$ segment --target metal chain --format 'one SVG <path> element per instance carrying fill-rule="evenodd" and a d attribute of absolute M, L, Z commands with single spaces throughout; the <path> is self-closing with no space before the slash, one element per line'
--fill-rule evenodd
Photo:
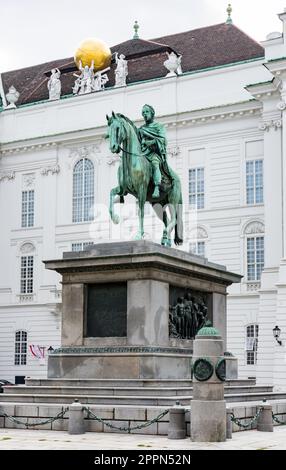
<path fill-rule="evenodd" d="M 278 419 L 276 414 L 275 416 L 273 412 L 272 411 L 272 415 L 273 421 L 281 425 L 286 425 L 286 421 L 283 422 Z"/>
<path fill-rule="evenodd" d="M 251 419 L 247 424 L 243 424 L 241 419 L 235 417 L 233 413 L 231 413 L 231 421 L 233 422 L 240 427 L 244 429 L 246 429 L 253 424 L 257 420 L 260 415 L 262 411 L 262 408 L 260 408 L 257 412 L 255 416 L 251 418 Z"/>
<path fill-rule="evenodd" d="M 85 407 L 84 408 L 84 409 L 87 413 L 87 419 L 90 419 L 98 421 L 111 428 L 112 429 L 114 429 L 122 431 L 128 431 L 128 434 L 129 433 L 134 430 L 141 429 L 147 427 L 156 422 L 157 422 L 169 412 L 169 409 L 161 413 L 155 418 L 144 423 L 136 426 L 130 427 L 131 426 L 124 427 L 114 426 L 113 424 L 109 423 L 95 415 L 89 408 Z"/>
<path fill-rule="evenodd" d="M 28 420 L 26 423 L 19 420 L 12 416 L 5 413 L 1 413 L 0 416 L 3 417 L 7 418 L 8 420 L 17 424 L 23 425 L 27 427 L 26 428 L 30 427 L 34 427 L 45 424 L 51 423 L 59 419 L 62 419 L 69 409 L 70 408 L 66 407 L 59 413 L 54 417 L 35 423 L 28 423 Z"/>

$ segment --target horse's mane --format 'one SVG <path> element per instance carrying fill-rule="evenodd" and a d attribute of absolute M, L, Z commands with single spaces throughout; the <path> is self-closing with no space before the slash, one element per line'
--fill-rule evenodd
<path fill-rule="evenodd" d="M 131 125 L 133 128 L 136 134 L 138 135 L 138 130 L 134 123 L 126 116 L 120 113 L 116 113 L 116 117 L 117 116 L 121 118 Z"/>

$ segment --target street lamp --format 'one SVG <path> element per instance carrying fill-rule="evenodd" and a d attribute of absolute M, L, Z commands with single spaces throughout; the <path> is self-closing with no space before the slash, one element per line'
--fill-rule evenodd
<path fill-rule="evenodd" d="M 273 329 L 273 335 L 279 345 L 282 346 L 282 341 L 280 340 L 279 339 L 281 333 L 281 329 L 276 325 Z"/>

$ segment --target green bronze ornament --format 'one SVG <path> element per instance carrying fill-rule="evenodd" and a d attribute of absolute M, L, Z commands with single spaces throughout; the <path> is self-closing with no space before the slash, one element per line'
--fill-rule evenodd
<path fill-rule="evenodd" d="M 209 359 L 205 358 L 200 358 L 196 359 L 193 365 L 193 374 L 196 379 L 197 380 L 203 382 L 201 381 L 206 381 L 210 379 L 213 374 L 214 370 L 213 364 L 212 363 Z"/>
<path fill-rule="evenodd" d="M 219 359 L 216 365 L 215 370 L 217 376 L 219 380 L 224 381 L 226 380 L 226 362 L 224 358 L 220 358 L 222 359 Z"/>
<path fill-rule="evenodd" d="M 124 196 L 131 194 L 137 199 L 139 211 L 139 229 L 135 239 L 144 239 L 144 208 L 146 200 L 151 204 L 156 214 L 163 222 L 165 227 L 163 233 L 161 244 L 167 246 L 171 246 L 171 232 L 175 230 L 174 243 L 180 246 L 183 242 L 183 225 L 181 184 L 178 176 L 167 163 L 167 154 L 166 150 L 167 144 L 165 129 L 161 123 L 154 121 L 155 111 L 151 105 L 144 105 L 142 111 L 145 123 L 138 129 L 130 119 L 121 114 L 112 112 L 111 117 L 107 116 L 108 126 L 108 136 L 110 140 L 110 149 L 113 154 L 122 152 L 120 165 L 118 169 L 118 185 L 111 190 L 109 212 L 113 223 L 119 223 L 119 217 L 114 211 L 115 196 L 120 196 L 120 202 L 124 202 Z"/>

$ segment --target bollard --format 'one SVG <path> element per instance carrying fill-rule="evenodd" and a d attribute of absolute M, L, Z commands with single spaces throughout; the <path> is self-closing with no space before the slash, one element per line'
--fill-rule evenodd
<path fill-rule="evenodd" d="M 168 435 L 168 439 L 182 439 L 186 438 L 186 429 L 185 412 L 185 408 L 181 406 L 180 406 L 179 402 L 175 402 L 177 403 L 169 410 L 169 420 Z"/>
<path fill-rule="evenodd" d="M 266 402 L 263 402 L 262 409 L 257 421 L 257 431 L 268 432 L 273 432 L 273 427 L 272 410 L 272 406 Z"/>
<path fill-rule="evenodd" d="M 77 400 L 79 399 L 75 399 L 73 403 L 69 406 L 69 412 L 68 433 L 71 434 L 84 434 L 85 432 L 84 413 L 82 404 Z"/>
<path fill-rule="evenodd" d="M 228 439 L 232 439 L 232 420 L 231 422 L 232 411 L 231 409 L 227 409 L 226 413 L 226 421 L 227 419 L 226 426 L 226 438 Z"/>

